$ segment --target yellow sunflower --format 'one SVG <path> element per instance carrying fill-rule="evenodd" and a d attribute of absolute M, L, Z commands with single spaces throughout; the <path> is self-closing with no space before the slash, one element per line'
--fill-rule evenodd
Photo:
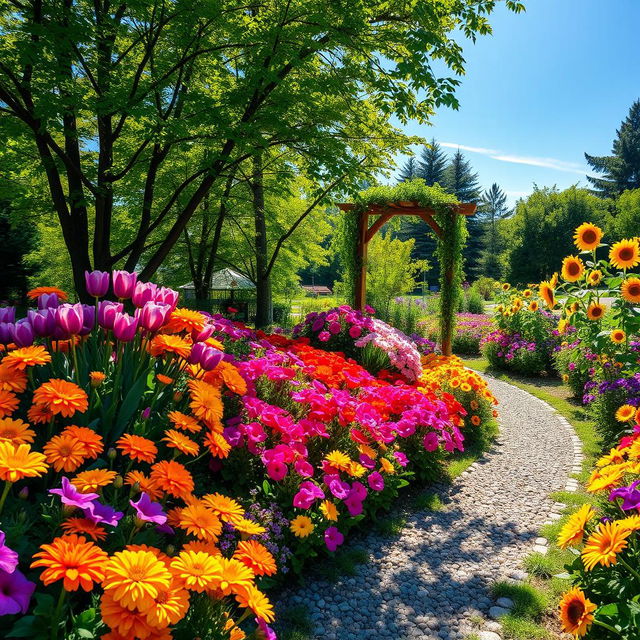
<path fill-rule="evenodd" d="M 623 239 L 612 246 L 609 253 L 609 259 L 612 265 L 617 268 L 626 270 L 634 267 L 640 263 L 640 247 L 637 240 L 633 239 Z"/>
<path fill-rule="evenodd" d="M 582 224 L 575 230 L 574 239 L 575 244 L 580 251 L 589 251 L 598 247 L 602 238 L 603 234 L 602 230 L 594 224 L 586 222 Z"/>
<path fill-rule="evenodd" d="M 623 299 L 629 302 L 636 303 L 640 303 L 640 278 L 636 277 L 630 277 L 625 280 L 622 284 L 621 289 L 621 295 Z"/>
<path fill-rule="evenodd" d="M 598 302 L 590 304 L 587 310 L 587 316 L 589 320 L 596 321 L 601 319 L 604 315 L 606 311 L 606 305 Z"/>
<path fill-rule="evenodd" d="M 593 612 L 598 607 L 586 598 L 585 595 L 580 588 L 576 587 L 564 594 L 559 605 L 562 628 L 564 632 L 573 634 L 577 637 L 585 635 L 594 618 Z"/>
<path fill-rule="evenodd" d="M 561 271 L 563 279 L 569 282 L 575 282 L 581 279 L 584 274 L 585 270 L 584 264 L 580 258 L 573 256 L 568 256 L 563 259 L 562 266 L 562 271 Z"/>
<path fill-rule="evenodd" d="M 581 555 L 586 570 L 589 571 L 598 565 L 607 566 L 613 565 L 617 563 L 617 554 L 624 550 L 627 546 L 626 538 L 633 533 L 629 530 L 625 529 L 615 522 L 608 522 L 606 523 L 601 523 L 593 534 L 588 538 Z"/>

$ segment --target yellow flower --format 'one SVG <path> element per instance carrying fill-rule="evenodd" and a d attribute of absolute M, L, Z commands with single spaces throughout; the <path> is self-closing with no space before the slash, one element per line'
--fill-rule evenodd
<path fill-rule="evenodd" d="M 296 537 L 305 538 L 312 533 L 314 529 L 314 525 L 309 517 L 301 515 L 299 515 L 291 521 L 290 528 Z"/>
<path fill-rule="evenodd" d="M 624 342 L 626 338 L 626 335 L 624 331 L 620 329 L 614 329 L 610 334 L 610 340 L 616 344 L 620 344 Z"/>
<path fill-rule="evenodd" d="M 562 549 L 580 544 L 582 541 L 585 531 L 585 526 L 588 521 L 595 517 L 596 513 L 589 504 L 585 504 L 575 513 L 571 515 L 559 534 L 557 542 L 559 547 Z"/>
<path fill-rule="evenodd" d="M 603 233 L 601 229 L 592 223 L 586 222 L 582 224 L 575 230 L 574 239 L 575 244 L 580 251 L 589 251 L 595 249 L 599 246 Z"/>
<path fill-rule="evenodd" d="M 622 284 L 621 289 L 621 295 L 623 299 L 629 302 L 634 303 L 640 303 L 640 278 L 636 277 L 630 277 L 625 280 Z"/>
<path fill-rule="evenodd" d="M 595 286 L 599 285 L 602 280 L 603 276 L 602 272 L 599 270 L 594 270 L 589 273 L 587 277 L 587 281 L 590 286 Z"/>
<path fill-rule="evenodd" d="M 606 311 L 606 305 L 599 303 L 591 303 L 587 310 L 587 315 L 588 319 L 593 321 L 600 320 L 604 315 Z"/>
<path fill-rule="evenodd" d="M 338 450 L 334 450 L 325 456 L 325 459 L 329 464 L 337 469 L 346 471 L 349 467 L 351 460 L 349 456 Z"/>
<path fill-rule="evenodd" d="M 45 461 L 45 456 L 37 452 L 32 452 L 29 444 L 23 444 L 15 445 L 8 441 L 0 441 L 0 480 L 13 483 L 26 477 L 39 477 L 47 471 L 48 466 Z"/>
<path fill-rule="evenodd" d="M 182 551 L 171 563 L 171 569 L 177 580 L 187 588 L 192 591 L 201 592 L 214 588 L 219 582 L 222 573 L 221 569 L 220 556 L 198 551 Z"/>
<path fill-rule="evenodd" d="M 600 524 L 594 533 L 588 538 L 582 553 L 582 559 L 586 570 L 589 571 L 598 565 L 607 566 L 613 565 L 617 563 L 617 554 L 626 548 L 627 544 L 626 539 L 632 532 L 619 526 L 616 522 L 609 522 Z"/>
<path fill-rule="evenodd" d="M 568 282 L 575 282 L 581 279 L 585 270 L 584 264 L 580 258 L 573 256 L 569 256 L 564 258 L 562 265 L 562 278 Z"/>
<path fill-rule="evenodd" d="M 635 417 L 636 410 L 634 406 L 627 404 L 623 404 L 616 412 L 615 417 L 617 421 L 622 422 L 628 422 Z"/>
<path fill-rule="evenodd" d="M 332 502 L 328 500 L 324 500 L 320 505 L 320 510 L 323 515 L 327 520 L 336 521 L 338 520 L 338 511 L 336 505 Z"/>
<path fill-rule="evenodd" d="M 617 268 L 626 270 L 634 267 L 640 263 L 640 247 L 637 240 L 633 239 L 623 239 L 612 246 L 609 253 L 609 259 L 612 265 Z"/>
<path fill-rule="evenodd" d="M 562 631 L 573 634 L 577 637 L 585 635 L 589 627 L 593 623 L 594 617 L 593 612 L 597 608 L 596 605 L 587 599 L 581 589 L 575 587 L 563 595 L 560 604 L 560 617 L 562 624 Z"/>
<path fill-rule="evenodd" d="M 382 471 L 389 474 L 395 474 L 395 469 L 393 465 L 389 460 L 385 458 L 381 458 L 380 461 L 381 467 L 381 471 Z"/>

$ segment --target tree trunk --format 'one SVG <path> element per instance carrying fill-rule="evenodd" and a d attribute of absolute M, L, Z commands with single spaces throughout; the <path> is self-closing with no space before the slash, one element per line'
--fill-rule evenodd
<path fill-rule="evenodd" d="M 268 256 L 263 177 L 262 158 L 258 153 L 253 159 L 252 186 L 255 232 L 256 270 L 256 318 L 255 322 L 256 328 L 265 328 L 273 324 L 273 314 L 270 277 L 268 270 Z"/>

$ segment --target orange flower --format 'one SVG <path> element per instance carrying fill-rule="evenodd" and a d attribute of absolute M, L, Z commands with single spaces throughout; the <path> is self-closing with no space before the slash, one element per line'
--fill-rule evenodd
<path fill-rule="evenodd" d="M 0 391 L 10 391 L 20 393 L 26 390 L 28 379 L 26 374 L 24 371 L 11 368 L 4 361 L 0 363 Z"/>
<path fill-rule="evenodd" d="M 477 415 L 472 415 L 471 420 L 472 424 L 475 426 L 479 426 L 481 423 L 481 418 Z"/>
<path fill-rule="evenodd" d="M 86 518 L 72 517 L 63 522 L 60 526 L 65 532 L 65 534 L 87 534 L 93 541 L 103 540 L 107 538 L 106 530 L 100 525 Z"/>
<path fill-rule="evenodd" d="M 27 417 L 31 423 L 38 424 L 45 424 L 49 422 L 53 418 L 53 414 L 50 410 L 48 406 L 42 405 L 32 405 L 27 412 Z"/>
<path fill-rule="evenodd" d="M 17 397 L 13 392 L 5 390 L 0 390 L 0 418 L 11 415 L 15 411 L 19 405 L 19 401 Z"/>
<path fill-rule="evenodd" d="M 136 483 L 139 487 L 139 490 L 148 494 L 151 499 L 158 499 L 162 498 L 164 494 L 157 484 L 142 472 L 137 470 L 135 470 L 128 473 L 125 477 L 125 484 L 133 487 Z"/>
<path fill-rule="evenodd" d="M 204 552 L 213 555 L 221 555 L 221 551 L 216 547 L 214 543 L 202 541 L 203 540 L 195 540 L 184 544 L 182 550 L 187 551 Z"/>
<path fill-rule="evenodd" d="M 202 540 L 215 542 L 222 531 L 222 524 L 217 515 L 200 503 L 196 503 L 185 507 L 181 510 L 179 526 L 190 534 Z"/>
<path fill-rule="evenodd" d="M 236 550 L 232 556 L 247 565 L 257 576 L 275 574 L 277 569 L 275 560 L 272 554 L 263 545 L 256 541 L 252 540 L 239 542 Z"/>
<path fill-rule="evenodd" d="M 213 386 L 201 380 L 190 380 L 188 384 L 190 391 L 191 401 L 190 406 L 196 417 L 204 421 L 210 428 L 214 428 L 218 431 L 222 431 L 221 421 L 223 412 L 220 390 Z"/>
<path fill-rule="evenodd" d="M 233 499 L 218 493 L 208 494 L 202 497 L 202 502 L 210 509 L 224 522 L 229 522 L 233 523 L 239 519 L 244 517 L 244 510 L 237 501 Z"/>
<path fill-rule="evenodd" d="M 223 458 L 227 458 L 231 450 L 231 446 L 222 435 L 214 431 L 209 431 L 202 442 L 210 451 L 213 457 Z"/>
<path fill-rule="evenodd" d="M 198 444 L 177 430 L 169 429 L 165 431 L 165 436 L 162 441 L 167 443 L 168 447 L 176 449 L 186 455 L 193 456 L 197 456 L 199 452 L 199 448 Z"/>
<path fill-rule="evenodd" d="M 233 558 L 229 559 L 220 556 L 221 576 L 219 581 L 216 586 L 225 596 L 238 593 L 241 589 L 253 586 L 254 574 L 251 569 L 241 562 Z"/>
<path fill-rule="evenodd" d="M 103 640 L 108 637 L 111 640 L 129 640 L 132 638 L 143 638 L 148 639 L 155 630 L 148 624 L 146 616 L 136 610 L 130 610 L 122 605 L 109 593 L 105 592 L 101 598 L 100 612 L 102 619 L 111 629 L 116 630 L 119 635 L 115 637 L 108 633 L 108 636 L 102 636 Z"/>
<path fill-rule="evenodd" d="M 131 434 L 124 434 L 116 443 L 116 447 L 125 455 L 136 461 L 143 461 L 151 464 L 155 461 L 158 451 L 156 446 L 153 441 L 143 437 Z"/>
<path fill-rule="evenodd" d="M 101 385 L 106 378 L 106 373 L 99 371 L 92 371 L 89 375 L 91 385 L 94 389 Z"/>
<path fill-rule="evenodd" d="M 160 591 L 168 588 L 171 583 L 171 575 L 165 565 L 153 552 L 145 550 L 132 551 L 126 550 L 115 553 L 108 561 L 104 568 L 103 588 L 118 602 L 128 608 L 132 609 L 136 607 L 143 612 L 153 606 L 154 602 Z"/>
<path fill-rule="evenodd" d="M 15 445 L 10 442 L 0 442 L 0 480 L 13 483 L 26 477 L 39 477 L 48 470 L 44 454 L 33 452 L 28 444 L 23 444 Z"/>
<path fill-rule="evenodd" d="M 96 459 L 104 450 L 103 438 L 91 428 L 73 425 L 69 425 L 63 430 L 62 434 L 67 434 L 76 438 L 84 447 L 86 457 L 93 459 Z"/>
<path fill-rule="evenodd" d="M 117 475 L 116 471 L 104 469 L 91 469 L 78 474 L 70 481 L 81 493 L 92 493 L 98 491 L 99 488 L 107 486 L 111 484 Z"/>
<path fill-rule="evenodd" d="M 640 278 L 636 277 L 630 277 L 625 280 L 622 284 L 621 289 L 621 295 L 623 299 L 627 301 L 632 303 L 636 303 L 640 302 Z"/>
<path fill-rule="evenodd" d="M 229 362 L 222 360 L 214 369 L 206 373 L 203 378 L 207 382 L 215 386 L 219 386 L 221 381 L 225 384 L 229 390 L 239 395 L 245 395 L 247 391 L 247 386 L 246 382 L 242 377 L 236 366 Z"/>
<path fill-rule="evenodd" d="M 166 415 L 173 424 L 175 428 L 194 433 L 201 431 L 202 427 L 195 418 L 178 411 L 171 411 Z"/>
<path fill-rule="evenodd" d="M 163 374 L 158 374 L 157 373 L 156 378 L 161 384 L 168 385 L 172 384 L 174 381 L 174 379 L 170 377 Z"/>
<path fill-rule="evenodd" d="M 43 449 L 48 463 L 52 465 L 55 471 L 59 472 L 63 470 L 66 472 L 72 472 L 79 468 L 85 461 L 86 455 L 84 445 L 76 438 L 68 434 L 53 436 Z"/>
<path fill-rule="evenodd" d="M 381 470 L 387 473 L 391 474 L 395 474 L 395 469 L 393 465 L 388 459 L 384 458 L 380 458 Z"/>
<path fill-rule="evenodd" d="M 52 379 L 44 383 L 34 392 L 33 399 L 34 404 L 44 405 L 48 405 L 53 414 L 60 414 L 65 417 L 71 417 L 77 412 L 85 412 L 88 406 L 88 397 L 85 391 L 75 384 L 75 383 L 60 379 Z"/>
<path fill-rule="evenodd" d="M 17 349 L 12 351 L 4 358 L 2 363 L 14 370 L 23 370 L 28 367 L 47 364 L 51 361 L 51 356 L 43 346 L 38 345 L 34 345 Z"/>
<path fill-rule="evenodd" d="M 172 313 L 167 324 L 162 328 L 168 333 L 178 333 L 182 331 L 193 332 L 199 333 L 203 329 L 207 319 L 203 314 L 198 311 L 182 308 L 177 308 Z"/>
<path fill-rule="evenodd" d="M 172 585 L 166 589 L 159 590 L 158 595 L 153 599 L 153 603 L 145 612 L 147 620 L 151 626 L 158 628 L 164 628 L 170 625 L 175 624 L 185 616 L 189 608 L 189 592 L 185 589 Z"/>
<path fill-rule="evenodd" d="M 154 337 L 149 344 L 149 350 L 152 356 L 157 357 L 164 355 L 166 353 L 173 353 L 185 359 L 190 354 L 191 343 L 179 336 L 162 334 Z"/>
<path fill-rule="evenodd" d="M 171 568 L 172 572 L 178 581 L 191 591 L 201 592 L 215 588 L 219 582 L 221 577 L 221 556 L 217 555 L 212 555 L 205 552 L 191 551 L 183 551 L 171 562 Z"/>
<path fill-rule="evenodd" d="M 248 608 L 259 618 L 268 623 L 273 621 L 275 617 L 272 605 L 266 596 L 252 584 L 239 588 L 236 592 L 236 598 L 239 604 L 243 607 Z"/>
<path fill-rule="evenodd" d="M 153 465 L 150 477 L 161 489 L 175 497 L 182 497 L 192 492 L 194 488 L 194 484 L 192 476 L 183 465 L 173 460 L 169 461 L 164 460 Z"/>
<path fill-rule="evenodd" d="M 34 300 L 44 294 L 56 294 L 60 301 L 68 301 L 68 294 L 64 291 L 56 287 L 40 286 L 28 291 L 26 295 L 29 299 Z"/>
<path fill-rule="evenodd" d="M 39 547 L 43 550 L 33 555 L 38 559 L 31 564 L 31 568 L 46 567 L 40 576 L 45 586 L 63 578 L 63 586 L 66 591 L 76 591 L 79 587 L 88 592 L 93 589 L 94 582 L 100 583 L 105 576 L 104 565 L 108 558 L 107 554 L 93 543 L 87 541 L 84 537 L 73 534 L 54 539 L 51 544 L 44 544 Z"/>
<path fill-rule="evenodd" d="M 19 419 L 7 418 L 0 418 L 0 441 L 7 441 L 17 444 L 33 443 L 36 433 L 30 429 L 28 424 Z"/>

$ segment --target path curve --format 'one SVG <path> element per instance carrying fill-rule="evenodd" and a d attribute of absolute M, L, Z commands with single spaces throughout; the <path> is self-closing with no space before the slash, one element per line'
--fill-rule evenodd
<path fill-rule="evenodd" d="M 359 538 L 356 545 L 369 551 L 369 562 L 358 567 L 356 576 L 343 578 L 333 583 L 314 577 L 303 587 L 284 594 L 281 603 L 306 606 L 314 626 L 313 638 L 319 640 L 361 640 L 373 638 L 440 640 L 460 640 L 471 632 L 470 619 L 486 618 L 493 601 L 489 588 L 496 580 L 524 578 L 519 562 L 532 550 L 540 528 L 548 519 L 554 504 L 548 494 L 564 489 L 578 454 L 579 442 L 568 422 L 546 403 L 518 388 L 489 376 L 485 376 L 491 390 L 499 401 L 500 434 L 491 450 L 451 485 L 438 491 L 445 505 L 444 511 L 411 513 L 401 536 L 391 539 L 372 533 Z"/>

